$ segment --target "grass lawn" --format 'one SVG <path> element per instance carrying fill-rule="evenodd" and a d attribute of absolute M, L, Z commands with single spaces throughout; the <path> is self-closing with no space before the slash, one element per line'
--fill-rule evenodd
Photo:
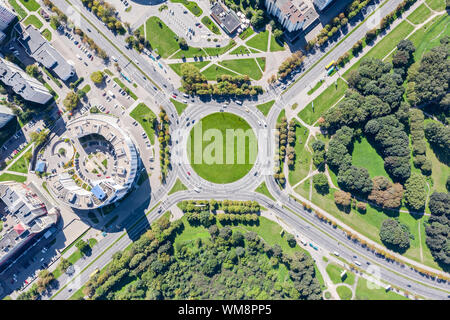
<path fill-rule="evenodd" d="M 269 33 L 268 29 L 264 31 L 259 33 L 246 42 L 246 45 L 265 52 L 268 50 Z"/>
<path fill-rule="evenodd" d="M 24 176 L 7 173 L 2 173 L 4 174 L 0 175 L 0 181 L 9 181 L 24 182 L 26 181 L 26 177 Z"/>
<path fill-rule="evenodd" d="M 155 132 L 153 126 L 153 119 L 156 119 L 156 116 L 153 111 L 148 108 L 144 103 L 140 103 L 130 114 L 130 116 L 140 123 L 149 138 L 152 145 L 154 144 L 155 140 Z"/>
<path fill-rule="evenodd" d="M 333 195 L 335 190 L 330 188 L 330 193 L 326 195 L 320 195 L 313 188 L 312 198 L 312 202 L 325 210 L 356 231 L 364 235 L 377 243 L 382 244 L 378 234 L 382 223 L 385 219 L 398 217 L 399 222 L 407 225 L 411 234 L 413 235 L 414 239 L 410 239 L 410 246 L 408 250 L 403 253 L 404 256 L 434 268 L 441 269 L 434 261 L 432 257 L 429 248 L 424 243 L 425 238 L 421 235 L 422 243 L 419 238 L 419 225 L 422 230 L 424 217 L 416 217 L 408 213 L 395 211 L 383 211 L 368 204 L 366 213 L 360 213 L 353 209 L 348 213 L 339 210 L 335 204 Z M 419 252 L 422 250 L 423 262 Z"/>
<path fill-rule="evenodd" d="M 215 183 L 229 183 L 237 180 L 246 175 L 253 166 L 257 153 L 257 142 L 254 132 L 245 120 L 233 114 L 227 113 L 214 113 L 207 116 L 197 123 L 191 131 L 188 146 L 188 152 L 192 167 L 202 178 Z M 226 129 L 232 129 L 236 135 L 230 135 L 227 144 Z M 201 124 L 201 131 L 197 132 L 203 136 L 195 138 L 195 129 L 200 130 Z M 235 131 L 242 128 L 241 132 Z"/>
<path fill-rule="evenodd" d="M 8 170 L 17 172 L 22 173 L 28 173 L 28 167 L 29 163 L 25 158 L 25 154 L 19 158 Z M 28 153 L 32 151 L 28 151 L 27 153 Z"/>
<path fill-rule="evenodd" d="M 341 275 L 344 269 L 338 265 L 334 263 L 329 263 L 326 268 L 326 271 L 334 284 L 345 283 L 351 285 L 355 284 L 355 277 L 354 273 L 347 271 L 345 275 L 343 281 L 342 279 L 340 275 Z"/>
<path fill-rule="evenodd" d="M 179 191 L 186 190 L 188 190 L 188 188 L 177 178 L 176 182 L 173 187 L 168 194 L 169 195 Z"/>
<path fill-rule="evenodd" d="M 176 109 L 179 115 L 181 115 L 181 114 L 187 106 L 187 104 L 182 103 L 172 98 L 170 98 L 171 103 L 172 102 Z"/>
<path fill-rule="evenodd" d="M 260 80 L 262 77 L 262 73 L 258 67 L 257 63 L 254 58 L 250 58 L 248 59 L 225 60 L 220 62 L 219 63 L 219 64 L 238 73 L 240 73 L 246 75 L 255 80 Z"/>
<path fill-rule="evenodd" d="M 450 167 L 445 164 L 439 160 L 433 150 L 430 145 L 427 139 L 426 141 L 426 158 L 430 160 L 432 164 L 432 173 L 431 175 L 433 182 L 432 190 L 439 192 L 447 192 L 446 185 L 446 181 L 448 176 L 450 176 Z"/>
<path fill-rule="evenodd" d="M 220 30 L 217 26 L 208 16 L 204 16 L 201 20 L 204 25 L 211 31 L 215 34 L 218 35 L 222 34 L 221 33 Z"/>
<path fill-rule="evenodd" d="M 42 21 L 36 16 L 32 14 L 28 16 L 24 21 L 25 26 L 27 26 L 31 24 L 37 29 L 39 30 L 43 25 Z"/>
<path fill-rule="evenodd" d="M 193 1 L 181 0 L 170 0 L 171 2 L 176 3 L 180 3 L 182 4 L 190 11 L 196 16 L 199 17 L 203 12 L 201 8 Z"/>
<path fill-rule="evenodd" d="M 40 7 L 40 5 L 34 0 L 20 0 L 20 1 L 25 7 L 28 11 L 37 11 Z"/>
<path fill-rule="evenodd" d="M 406 38 L 406 36 L 415 28 L 408 21 L 404 20 L 380 41 L 364 55 L 362 59 L 366 57 L 371 57 L 375 58 L 382 59 L 390 52 L 394 49 L 401 40 Z M 358 69 L 361 62 L 361 58 L 350 68 L 344 73 L 343 77 L 347 80 L 349 75 L 350 71 Z"/>
<path fill-rule="evenodd" d="M 314 87 L 310 88 L 312 89 L 308 91 L 307 94 L 310 95 L 314 93 L 324 82 L 324 80 L 319 80 Z"/>
<path fill-rule="evenodd" d="M 265 183 L 266 182 L 262 182 L 254 191 L 262 194 L 266 196 L 274 201 L 276 201 L 275 199 L 270 193 Z"/>
<path fill-rule="evenodd" d="M 355 140 L 352 156 L 352 164 L 358 167 L 363 167 L 367 169 L 369 173 L 371 178 L 378 176 L 384 176 L 391 180 L 389 176 L 386 172 L 384 168 L 384 160 L 370 144 L 364 136 L 360 141 Z"/>
<path fill-rule="evenodd" d="M 226 46 L 222 47 L 207 47 L 202 49 L 209 55 L 212 56 L 218 56 L 228 51 L 236 45 L 235 41 L 234 40 L 230 40 L 230 41 Z"/>
<path fill-rule="evenodd" d="M 294 170 L 289 170 L 288 179 L 289 185 L 293 186 L 303 179 L 307 176 L 309 172 L 312 155 L 305 148 L 305 143 L 309 134 L 309 130 L 301 125 L 297 120 L 295 120 L 297 124 L 296 131 L 296 142 L 294 147 L 296 159 L 295 160 Z"/>
<path fill-rule="evenodd" d="M 345 286 L 341 285 L 337 287 L 336 290 L 341 300 L 351 300 L 353 293 L 351 289 Z"/>
<path fill-rule="evenodd" d="M 439 40 L 446 36 L 450 36 L 450 17 L 446 14 L 444 14 L 435 18 L 418 30 L 409 38 L 413 43 L 416 48 L 414 55 L 415 61 L 419 61 L 424 53 L 434 47 L 440 44 Z"/>
<path fill-rule="evenodd" d="M 308 104 L 305 108 L 298 113 L 299 117 L 308 124 L 311 125 L 317 121 L 328 109 L 338 102 L 338 101 L 344 94 L 348 87 L 347 83 L 343 79 L 339 78 L 337 81 L 337 88 L 334 82 L 318 96 L 313 102 Z M 313 112 L 312 105 L 314 102 L 314 110 Z"/>
<path fill-rule="evenodd" d="M 51 31 L 47 28 L 42 31 L 42 35 L 49 41 L 53 40 L 52 39 L 52 35 Z"/>
<path fill-rule="evenodd" d="M 237 74 L 233 72 L 223 68 L 215 64 L 213 64 L 210 66 L 201 73 L 204 75 L 205 75 L 206 79 L 210 81 L 214 81 L 216 80 L 218 76 L 225 75 L 227 75 L 236 76 Z"/>
<path fill-rule="evenodd" d="M 26 11 L 18 4 L 16 0 L 8 0 L 9 4 L 13 7 L 15 11 L 18 15 L 20 20 L 26 17 L 27 15 Z"/>
<path fill-rule="evenodd" d="M 428 0 L 424 1 L 429 5 L 430 8 L 437 11 L 441 11 L 444 10 L 446 5 L 445 0 Z"/>
<path fill-rule="evenodd" d="M 270 42 L 270 51 L 273 52 L 280 51 L 284 51 L 285 49 L 284 45 L 286 44 L 280 45 L 280 44 L 275 38 L 272 34 Z"/>
<path fill-rule="evenodd" d="M 251 28 L 247 28 L 246 30 L 242 32 L 239 36 L 240 39 L 244 40 L 250 36 L 255 33 L 253 29 Z"/>
<path fill-rule="evenodd" d="M 275 102 L 275 100 L 274 100 L 267 102 L 263 104 L 262 104 L 255 106 L 265 115 L 263 116 L 267 116 L 270 111 L 271 108 Z"/>
<path fill-rule="evenodd" d="M 410 14 L 407 18 L 410 22 L 417 25 L 422 23 L 431 15 L 431 11 L 426 5 L 422 3 L 415 11 Z"/>
<path fill-rule="evenodd" d="M 230 54 L 240 55 L 238 54 L 250 54 L 249 48 L 248 50 L 245 46 L 242 45 L 230 52 Z"/>
<path fill-rule="evenodd" d="M 210 61 L 203 61 L 199 62 L 188 62 L 188 64 L 191 64 L 200 70 L 204 67 L 210 63 Z M 181 65 L 184 63 L 176 63 L 172 64 L 169 64 L 169 65 L 174 71 L 176 73 L 181 77 Z"/>
<path fill-rule="evenodd" d="M 260 67 L 263 72 L 265 71 L 266 62 L 266 58 L 264 57 L 258 57 L 260 58 L 256 58 L 256 60 L 258 63 Z"/>
<path fill-rule="evenodd" d="M 171 55 L 170 58 L 177 59 L 189 58 L 200 57 L 206 57 L 208 56 L 202 48 L 192 47 L 188 46 L 187 49 L 181 49 L 176 52 L 176 53 Z"/>
<path fill-rule="evenodd" d="M 150 43 L 152 48 L 157 51 L 159 55 L 163 58 L 167 58 L 172 54 L 179 49 L 179 45 L 176 39 L 176 34 L 163 22 L 157 17 L 154 16 L 149 18 L 146 22 L 146 38 Z"/>
<path fill-rule="evenodd" d="M 361 277 L 359 277 L 356 289 L 355 296 L 355 300 L 409 300 L 404 296 L 400 295 L 392 291 L 387 291 L 383 288 L 368 288 L 369 281 Z M 375 286 L 372 282 L 371 285 Z"/>

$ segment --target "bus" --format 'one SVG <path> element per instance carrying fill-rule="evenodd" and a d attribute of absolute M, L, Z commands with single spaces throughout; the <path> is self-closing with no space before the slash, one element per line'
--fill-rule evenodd
<path fill-rule="evenodd" d="M 327 71 L 327 75 L 330 76 L 333 71 L 334 71 L 335 67 L 334 66 L 332 67 Z"/>
<path fill-rule="evenodd" d="M 90 274 L 90 278 L 91 278 L 99 272 L 99 269 L 97 268 Z"/>
<path fill-rule="evenodd" d="M 327 71 L 332 65 L 333 67 L 335 65 L 335 61 L 334 60 L 332 61 L 325 67 Z"/>

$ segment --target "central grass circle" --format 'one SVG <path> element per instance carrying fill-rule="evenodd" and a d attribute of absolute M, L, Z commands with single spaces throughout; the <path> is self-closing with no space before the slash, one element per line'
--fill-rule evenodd
<path fill-rule="evenodd" d="M 197 174 L 204 179 L 214 183 L 223 184 L 234 182 L 245 176 L 252 168 L 257 156 L 257 140 L 255 134 L 250 126 L 245 120 L 238 116 L 233 114 L 220 112 L 211 114 L 205 117 L 196 124 L 191 130 L 188 142 L 187 150 L 191 165 Z"/>

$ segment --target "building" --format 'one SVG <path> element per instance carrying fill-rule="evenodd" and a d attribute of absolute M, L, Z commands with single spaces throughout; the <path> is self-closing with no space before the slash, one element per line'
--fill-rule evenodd
<path fill-rule="evenodd" d="M 0 44 L 6 37 L 7 29 L 8 29 L 14 24 L 12 23 L 16 21 L 16 16 L 13 12 L 9 11 L 6 7 L 0 4 Z"/>
<path fill-rule="evenodd" d="M 50 142 L 50 149 L 58 150 L 63 143 L 67 154 L 77 152 L 72 167 L 64 169 L 64 165 L 57 166 L 57 161 L 48 161 L 49 171 L 56 170 L 56 173 L 49 178 L 48 185 L 58 199 L 72 207 L 81 210 L 85 210 L 102 207 L 113 203 L 123 198 L 134 185 L 138 171 L 139 161 L 138 153 L 129 135 L 118 124 L 119 119 L 112 116 L 90 114 L 72 120 L 66 124 L 66 131 L 63 138 Z M 44 153 L 45 158 L 56 157 L 61 161 L 59 156 L 55 153 L 47 156 Z"/>
<path fill-rule="evenodd" d="M 3 230 L 0 234 L 0 265 L 15 257 L 26 244 L 38 235 L 42 234 L 57 223 L 59 215 L 59 210 L 45 203 L 42 195 L 39 194 L 36 188 L 32 183 L 28 185 L 12 182 L 14 183 L 0 183 L 0 214 L 5 221 Z"/>
<path fill-rule="evenodd" d="M 21 36 L 18 40 L 23 47 L 24 47 L 27 54 L 33 58 L 47 69 L 53 71 L 61 80 L 66 81 L 70 78 L 75 75 L 75 68 L 44 38 L 43 38 L 39 31 L 35 29 L 32 25 L 30 25 L 24 29 L 18 28 L 19 34 L 21 30 Z"/>
<path fill-rule="evenodd" d="M 19 67 L 13 63 L 6 60 L 0 57 L 0 81 L 6 86 L 11 87 L 14 92 L 25 100 L 31 102 L 40 104 L 44 104 L 48 102 L 53 96 L 49 91 L 41 82 L 34 78 L 30 76 L 24 71 Z"/>
<path fill-rule="evenodd" d="M 7 107 L 3 105 L 0 105 L 0 129 L 6 125 L 9 121 L 15 117 L 15 116 L 11 110 Z"/>
<path fill-rule="evenodd" d="M 328 8 L 330 4 L 331 4 L 336 1 L 334 0 L 314 0 L 314 4 L 319 11 L 323 11 Z"/>
<path fill-rule="evenodd" d="M 211 16 L 216 22 L 219 26 L 229 34 L 233 34 L 241 25 L 241 21 L 236 13 L 232 10 L 227 7 L 220 1 L 216 1 L 211 7 Z"/>
<path fill-rule="evenodd" d="M 265 4 L 267 12 L 277 18 L 279 22 L 287 32 L 304 31 L 318 19 L 318 15 L 313 6 L 308 5 L 305 1 L 299 0 L 265 0 Z"/>

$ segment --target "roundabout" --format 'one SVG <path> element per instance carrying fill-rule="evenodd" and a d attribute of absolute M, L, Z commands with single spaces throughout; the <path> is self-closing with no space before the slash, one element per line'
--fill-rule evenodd
<path fill-rule="evenodd" d="M 260 184 L 267 172 L 272 173 L 272 167 L 269 160 L 274 158 L 268 155 L 268 144 L 270 133 L 263 115 L 258 109 L 249 109 L 237 106 L 229 106 L 225 108 L 218 106 L 205 106 L 192 105 L 182 114 L 178 121 L 178 128 L 173 134 L 174 148 L 172 155 L 172 163 L 179 173 L 179 177 L 185 185 L 197 191 L 214 191 L 218 193 L 235 192 L 241 190 L 252 190 Z"/>
<path fill-rule="evenodd" d="M 254 132 L 246 121 L 240 117 L 231 113 L 220 112 L 211 114 L 200 120 L 191 130 L 187 144 L 187 151 L 191 166 L 196 173 L 202 178 L 211 182 L 221 184 L 230 183 L 238 180 L 245 176 L 251 169 L 256 160 L 257 150 L 257 140 Z"/>

